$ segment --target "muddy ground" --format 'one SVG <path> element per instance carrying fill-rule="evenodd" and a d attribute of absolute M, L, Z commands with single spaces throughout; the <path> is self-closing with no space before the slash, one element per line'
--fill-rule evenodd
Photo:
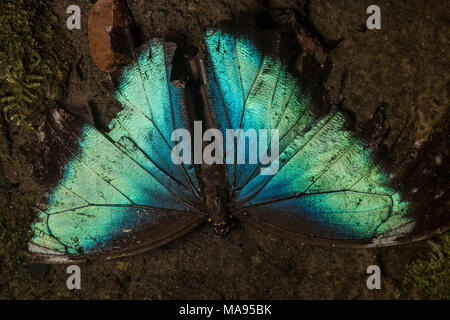
<path fill-rule="evenodd" d="M 314 246 L 273 236 L 248 225 L 238 224 L 224 240 L 218 239 L 210 225 L 204 225 L 172 243 L 139 255 L 113 261 L 96 261 L 81 265 L 82 275 L 82 290 L 67 291 L 65 266 L 23 265 L 14 277 L 1 276 L 0 298 L 34 298 L 127 299 L 132 298 L 167 299 L 391 299 L 401 284 L 409 263 L 427 254 L 428 246 L 422 242 L 397 247 L 367 250 L 345 249 Z M 356 126 L 366 122 L 380 105 L 385 109 L 386 126 L 391 127 L 385 143 L 390 145 L 408 121 L 414 125 L 408 138 L 411 145 L 443 127 L 442 122 L 449 110 L 448 7 L 442 1 L 377 1 L 382 11 L 382 30 L 365 30 L 366 8 L 373 3 L 368 1 L 334 0 L 288 1 L 200 0 L 196 1 L 164 0 L 149 1 L 127 0 L 143 39 L 177 32 L 193 43 L 199 43 L 204 28 L 231 18 L 239 11 L 264 12 L 270 8 L 293 7 L 306 14 L 307 24 L 324 39 L 344 39 L 329 55 L 333 64 L 333 69 L 326 84 L 330 99 L 355 115 Z M 89 54 L 87 24 L 89 11 L 93 4 L 85 0 L 63 0 L 51 3 L 61 25 L 67 20 L 66 8 L 72 4 L 80 5 L 82 12 L 82 31 L 61 28 L 60 36 L 66 39 L 72 51 L 65 62 L 71 71 L 63 93 L 57 102 L 59 106 L 78 114 L 95 114 L 105 125 L 121 107 L 99 84 L 105 75 L 94 66 Z M 9 187 L 3 192 L 16 199 L 16 194 L 45 193 L 41 186 L 30 178 L 30 172 L 26 170 L 17 173 L 5 165 L 4 175 Z M 368 290 L 366 286 L 366 268 L 373 264 L 379 265 L 383 273 L 381 290 Z M 21 153 L 28 142 L 17 131 L 9 138 L 14 157 L 27 158 Z M 416 298 L 418 293 L 406 291 L 401 297 Z"/>

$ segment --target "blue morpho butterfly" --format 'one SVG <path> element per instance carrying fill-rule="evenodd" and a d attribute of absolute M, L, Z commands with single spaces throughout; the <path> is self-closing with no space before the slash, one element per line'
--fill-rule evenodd
<path fill-rule="evenodd" d="M 78 146 L 78 150 L 64 149 L 71 156 L 64 168 L 62 176 L 47 198 L 45 207 L 40 210 L 38 221 L 32 225 L 34 236 L 28 247 L 34 256 L 47 262 L 70 262 L 98 255 L 110 258 L 136 253 L 163 244 L 184 234 L 211 217 L 219 234 L 227 231 L 230 215 L 276 234 L 309 242 L 364 247 L 391 245 L 421 238 L 427 230 L 416 233 L 417 221 L 411 214 L 413 204 L 394 187 L 387 171 L 375 159 L 368 145 L 345 129 L 345 116 L 335 109 L 319 115 L 318 106 L 313 98 L 314 87 L 306 87 L 291 74 L 283 61 L 272 55 L 265 55 L 252 40 L 225 32 L 210 30 L 204 36 L 207 52 L 206 59 L 190 59 L 190 79 L 184 85 L 171 81 L 172 63 L 176 48 L 175 44 L 156 39 L 151 40 L 135 53 L 134 62 L 121 69 L 114 78 L 114 95 L 123 107 L 105 132 L 87 124 L 77 127 L 61 112 L 53 111 L 53 133 L 74 141 Z M 176 143 L 171 137 L 175 129 L 192 130 L 192 123 L 196 116 L 192 109 L 201 110 L 204 128 L 218 128 L 226 137 L 226 129 L 278 129 L 279 156 L 273 164 L 278 168 L 277 174 L 265 174 L 261 163 L 200 165 L 174 164 L 171 154 Z M 269 134 L 267 144 L 273 143 Z"/>

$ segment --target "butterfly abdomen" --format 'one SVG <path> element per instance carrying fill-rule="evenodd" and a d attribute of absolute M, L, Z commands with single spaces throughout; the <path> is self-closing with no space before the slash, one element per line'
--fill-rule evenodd
<path fill-rule="evenodd" d="M 204 199 L 205 209 L 207 212 L 214 227 L 216 233 L 221 237 L 230 231 L 230 209 L 227 205 L 230 201 L 229 192 L 226 174 L 226 169 L 224 165 L 210 165 L 202 164 L 202 181 L 204 193 Z"/>

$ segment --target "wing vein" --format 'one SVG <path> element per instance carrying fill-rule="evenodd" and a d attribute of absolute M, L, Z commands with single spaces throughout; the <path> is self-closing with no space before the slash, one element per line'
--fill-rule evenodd
<path fill-rule="evenodd" d="M 94 207 L 117 208 L 133 208 L 147 210 L 151 210 L 160 213 L 164 213 L 168 212 L 173 213 L 198 213 L 199 211 L 176 210 L 170 209 L 160 208 L 151 206 L 136 204 L 107 204 L 89 203 L 89 204 L 68 209 L 58 211 L 50 213 L 45 213 L 49 216 L 57 215 L 78 210 Z"/>
<path fill-rule="evenodd" d="M 300 192 L 290 196 L 285 197 L 278 199 L 267 201 L 255 204 L 252 204 L 244 208 L 260 207 L 265 205 L 287 201 L 297 198 L 313 196 L 327 194 L 332 194 L 349 192 L 359 194 L 371 195 L 372 196 L 387 197 L 391 198 L 391 195 L 387 194 L 363 191 L 358 191 L 346 189 L 345 189 L 340 190 L 326 191 L 321 192 L 305 193 L 300 193 Z"/>

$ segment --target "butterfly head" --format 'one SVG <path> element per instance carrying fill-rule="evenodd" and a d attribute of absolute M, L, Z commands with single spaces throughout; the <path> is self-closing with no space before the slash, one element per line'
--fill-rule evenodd
<path fill-rule="evenodd" d="M 220 221 L 218 222 L 214 222 L 213 224 L 216 235 L 221 238 L 225 237 L 225 236 L 230 230 L 230 226 L 228 222 L 226 221 Z"/>
<path fill-rule="evenodd" d="M 227 211 L 219 197 L 217 195 L 213 197 L 207 198 L 206 202 L 208 209 L 209 216 L 210 216 L 209 220 L 213 225 L 215 233 L 222 239 L 230 230 L 230 226 Z"/>

